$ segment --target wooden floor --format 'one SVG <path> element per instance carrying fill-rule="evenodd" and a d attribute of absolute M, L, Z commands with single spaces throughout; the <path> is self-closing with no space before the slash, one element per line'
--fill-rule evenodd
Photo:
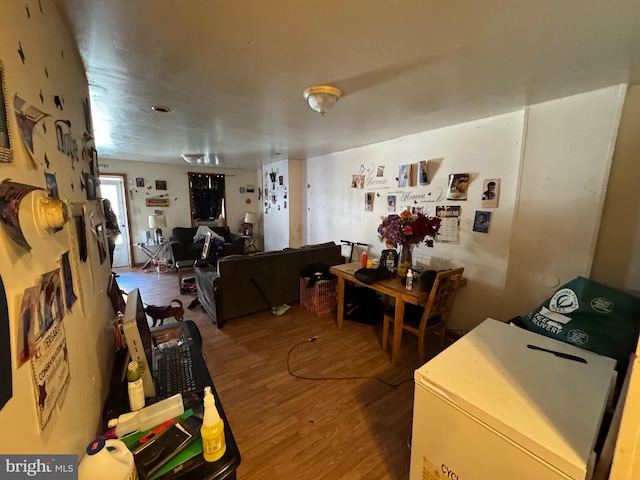
<path fill-rule="evenodd" d="M 346 321 L 342 331 L 335 328 L 335 314 L 318 317 L 295 304 L 281 317 L 266 311 L 230 320 L 219 331 L 201 307 L 187 310 L 194 295 L 180 295 L 176 272 L 143 274 L 139 269 L 118 268 L 118 284 L 125 292 L 138 287 L 146 304 L 165 304 L 176 297 L 184 303 L 185 318 L 195 321 L 201 330 L 208 367 L 241 453 L 242 461 L 237 472 L 239 479 L 262 480 L 408 479 L 410 452 L 407 443 L 411 428 L 413 389 L 412 372 L 418 366 L 416 337 L 404 334 L 401 361 L 395 368 L 380 347 L 381 325 L 372 326 Z M 289 373 L 288 368 L 295 374 L 316 379 L 298 379 Z M 316 335 L 316 342 L 306 341 Z"/>

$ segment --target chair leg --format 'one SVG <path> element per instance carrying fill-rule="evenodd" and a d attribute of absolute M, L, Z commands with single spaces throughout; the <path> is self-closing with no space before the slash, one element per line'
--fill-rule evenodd
<path fill-rule="evenodd" d="M 421 332 L 418 336 L 418 353 L 419 361 L 421 365 L 425 363 L 426 359 L 425 350 L 425 336 L 426 336 L 424 332 Z"/>

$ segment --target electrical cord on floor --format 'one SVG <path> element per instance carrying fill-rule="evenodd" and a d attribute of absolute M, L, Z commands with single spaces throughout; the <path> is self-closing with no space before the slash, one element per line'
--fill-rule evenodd
<path fill-rule="evenodd" d="M 315 342 L 319 336 L 315 336 L 293 345 L 289 350 L 287 354 L 287 370 L 290 375 L 296 378 L 306 380 L 351 380 L 370 379 L 374 379 L 387 386 L 393 389 L 407 382 L 413 381 L 413 378 L 407 378 L 396 384 L 393 384 L 376 376 L 360 376 L 338 377 L 311 377 L 295 374 L 297 373 L 292 372 L 290 364 L 290 356 L 294 349 L 299 346 L 308 343 Z"/>

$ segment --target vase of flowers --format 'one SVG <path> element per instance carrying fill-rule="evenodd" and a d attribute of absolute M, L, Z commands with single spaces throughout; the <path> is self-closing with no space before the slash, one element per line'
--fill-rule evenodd
<path fill-rule="evenodd" d="M 401 249 L 397 272 L 398 276 L 402 277 L 406 276 L 407 269 L 412 267 L 412 249 L 417 244 L 423 242 L 429 247 L 433 247 L 434 241 L 440 227 L 440 218 L 427 216 L 421 213 L 416 213 L 412 214 L 409 210 L 405 210 L 400 215 L 394 214 L 384 217 L 377 230 L 380 240 L 386 242 L 400 245 Z"/>

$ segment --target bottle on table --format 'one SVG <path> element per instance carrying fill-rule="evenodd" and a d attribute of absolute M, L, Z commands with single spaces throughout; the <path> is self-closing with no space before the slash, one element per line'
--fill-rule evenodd
<path fill-rule="evenodd" d="M 208 462 L 213 462 L 221 458 L 224 454 L 226 450 L 226 445 L 224 431 L 224 423 L 217 410 L 215 404 L 214 397 L 211 391 L 211 386 L 206 386 L 204 392 L 204 410 L 203 421 L 201 429 L 201 435 L 204 459 Z"/>
<path fill-rule="evenodd" d="M 413 288 L 413 273 L 411 269 L 408 269 L 407 272 L 406 277 L 406 281 L 405 286 L 406 290 L 412 290 Z"/>
<path fill-rule="evenodd" d="M 145 400 L 143 382 L 141 375 L 141 369 L 137 361 L 132 361 L 128 363 L 127 376 L 127 381 L 129 402 L 131 411 L 135 411 L 139 410 L 145 406 Z"/>

